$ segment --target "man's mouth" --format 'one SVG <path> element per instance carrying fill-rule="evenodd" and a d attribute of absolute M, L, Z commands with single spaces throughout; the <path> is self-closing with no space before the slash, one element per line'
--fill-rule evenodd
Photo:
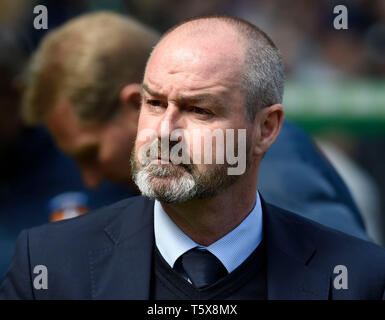
<path fill-rule="evenodd" d="M 171 162 L 169 158 L 162 158 L 160 155 L 159 157 L 158 155 L 157 160 L 167 163 L 170 163 Z"/>

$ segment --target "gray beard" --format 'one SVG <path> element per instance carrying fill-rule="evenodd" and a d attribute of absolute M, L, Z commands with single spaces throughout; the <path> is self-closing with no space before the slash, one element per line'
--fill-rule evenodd
<path fill-rule="evenodd" d="M 201 199 L 215 196 L 238 180 L 240 176 L 230 175 L 227 174 L 227 166 L 223 165 L 216 165 L 205 173 L 196 174 L 192 165 L 187 167 L 179 165 L 178 166 L 169 164 L 165 165 L 159 164 L 149 164 L 138 168 L 136 162 L 133 168 L 133 177 L 136 184 L 143 195 L 153 200 L 158 200 L 165 203 L 181 203 L 196 199 Z"/>

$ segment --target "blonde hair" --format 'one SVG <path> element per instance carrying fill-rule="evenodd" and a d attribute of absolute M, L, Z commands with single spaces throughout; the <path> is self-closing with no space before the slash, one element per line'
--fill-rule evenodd
<path fill-rule="evenodd" d="M 23 100 L 23 117 L 28 124 L 35 124 L 41 122 L 62 96 L 68 98 L 80 120 L 91 122 L 104 122 L 114 115 L 118 105 L 120 91 L 127 83 L 141 83 L 147 58 L 161 35 L 129 17 L 118 14 L 107 12 L 99 12 L 83 15 L 74 19 L 50 33 L 46 36 L 32 57 L 27 75 L 27 87 Z"/>

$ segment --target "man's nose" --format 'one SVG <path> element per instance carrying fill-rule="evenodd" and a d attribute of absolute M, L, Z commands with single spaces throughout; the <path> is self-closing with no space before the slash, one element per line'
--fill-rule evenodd
<path fill-rule="evenodd" d="M 160 118 L 158 123 L 156 129 L 158 136 L 159 137 L 169 137 L 173 131 L 173 130 L 178 129 L 182 129 L 182 124 L 183 120 L 179 109 L 175 104 L 169 103 L 166 110 L 162 115 Z"/>
<path fill-rule="evenodd" d="M 81 171 L 84 183 L 88 188 L 93 189 L 97 188 L 103 181 L 104 178 L 103 175 L 99 169 L 94 167 L 86 166 L 82 165 L 84 166 L 81 166 Z"/>

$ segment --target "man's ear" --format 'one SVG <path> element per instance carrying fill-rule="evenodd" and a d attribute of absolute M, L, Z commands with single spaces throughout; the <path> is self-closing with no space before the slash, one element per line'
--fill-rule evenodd
<path fill-rule="evenodd" d="M 269 107 L 266 107 L 259 111 L 254 121 L 255 129 L 256 127 L 255 136 L 256 142 L 254 146 L 254 155 L 261 156 L 270 148 L 277 138 L 281 129 L 283 122 L 284 117 L 284 113 L 283 108 L 281 104 L 276 104 Z"/>
<path fill-rule="evenodd" d="M 140 108 L 141 100 L 141 84 L 137 83 L 133 83 L 126 85 L 120 92 L 120 105 L 125 108 L 129 107 L 131 110 L 129 111 L 133 111 L 138 112 Z"/>

